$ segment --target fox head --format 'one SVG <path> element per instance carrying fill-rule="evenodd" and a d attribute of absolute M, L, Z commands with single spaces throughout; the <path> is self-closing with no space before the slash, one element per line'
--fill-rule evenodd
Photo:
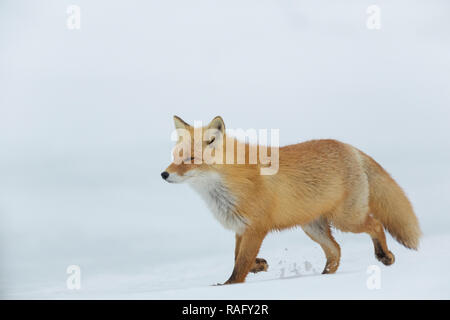
<path fill-rule="evenodd" d="M 174 116 L 174 123 L 178 139 L 176 145 L 173 150 L 173 157 L 174 161 L 168 166 L 166 170 L 161 173 L 162 178 L 168 182 L 173 183 L 179 183 L 201 176 L 210 170 L 213 165 L 222 163 L 224 158 L 223 153 L 223 148 L 225 137 L 225 125 L 223 119 L 219 116 L 215 117 L 206 127 L 195 128 L 176 116 Z"/>

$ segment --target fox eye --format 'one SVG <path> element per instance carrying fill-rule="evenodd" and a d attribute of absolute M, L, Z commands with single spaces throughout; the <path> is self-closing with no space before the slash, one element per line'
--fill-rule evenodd
<path fill-rule="evenodd" d="M 206 144 L 209 145 L 215 141 L 215 137 L 211 137 L 213 138 Z"/>
<path fill-rule="evenodd" d="M 193 161 L 195 158 L 193 155 L 192 157 L 184 159 L 183 162 L 185 163 L 189 161 Z"/>

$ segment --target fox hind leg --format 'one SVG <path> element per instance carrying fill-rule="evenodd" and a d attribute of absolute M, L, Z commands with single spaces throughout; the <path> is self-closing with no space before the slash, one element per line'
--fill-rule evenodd
<path fill-rule="evenodd" d="M 333 237 L 331 233 L 331 229 L 329 224 L 326 218 L 322 217 L 306 225 L 303 225 L 302 228 L 307 235 L 321 246 L 325 254 L 327 261 L 324 269 L 322 273 L 325 274 L 331 273 L 335 273 L 338 268 L 340 259 L 340 247 Z"/>
<path fill-rule="evenodd" d="M 349 223 L 348 221 L 340 219 L 341 220 L 334 219 L 333 224 L 339 229 L 345 232 L 361 233 L 365 233 L 369 234 L 372 240 L 374 246 L 375 256 L 379 261 L 388 266 L 395 262 L 395 258 L 393 253 L 387 248 L 386 238 L 383 225 L 376 218 L 370 214 L 366 214 L 365 216 L 360 216 L 362 222 L 355 224 Z"/>
<path fill-rule="evenodd" d="M 391 265 L 395 262 L 395 258 L 394 254 L 390 251 L 387 246 L 385 233 L 383 229 L 383 225 L 379 221 L 369 214 L 364 225 L 365 229 L 365 232 L 371 236 L 374 247 L 375 253 L 376 258 L 385 265 Z"/>

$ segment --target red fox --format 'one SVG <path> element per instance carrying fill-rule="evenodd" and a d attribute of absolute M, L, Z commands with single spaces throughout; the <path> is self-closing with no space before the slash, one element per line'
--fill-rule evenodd
<path fill-rule="evenodd" d="M 252 145 L 226 135 L 224 122 L 221 117 L 215 117 L 206 127 L 195 128 L 174 115 L 175 128 L 189 133 L 179 138 L 173 157 L 179 157 L 182 149 L 184 161 L 172 163 L 161 175 L 164 180 L 171 183 L 187 182 L 202 196 L 215 216 L 223 226 L 235 232 L 235 264 L 231 275 L 225 284 L 244 282 L 248 272 L 266 271 L 268 267 L 266 260 L 256 257 L 267 232 L 300 226 L 308 236 L 322 247 L 326 257 L 324 274 L 337 272 L 340 260 L 340 247 L 332 235 L 331 227 L 347 232 L 360 233 L 364 232 L 370 235 L 374 245 L 375 257 L 385 265 L 394 264 L 394 255 L 387 246 L 384 228 L 400 243 L 408 248 L 417 250 L 421 233 L 419 225 L 411 204 L 402 189 L 386 171 L 372 158 L 351 145 L 334 140 L 314 140 L 282 147 L 276 150 L 279 159 L 270 161 L 277 162 L 277 174 L 262 175 L 260 169 L 268 164 L 262 164 L 260 153 L 253 164 L 250 158 Z M 237 156 L 234 152 L 240 148 L 245 151 L 245 163 L 236 163 Z M 229 151 L 233 151 L 234 165 L 224 161 Z M 206 153 L 212 155 L 216 161 L 212 163 L 205 158 Z M 196 139 L 196 130 L 200 130 L 200 140 Z M 216 132 L 208 137 L 206 131 Z M 256 145 L 258 150 L 263 147 Z"/>

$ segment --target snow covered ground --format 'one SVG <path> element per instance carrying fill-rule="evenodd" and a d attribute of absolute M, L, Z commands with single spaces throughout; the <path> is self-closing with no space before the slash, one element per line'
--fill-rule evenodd
<path fill-rule="evenodd" d="M 268 260 L 270 264 L 269 272 L 249 275 L 245 284 L 225 286 L 213 286 L 216 282 L 225 280 L 233 267 L 231 254 L 211 254 L 196 259 L 186 258 L 173 263 L 166 262 L 153 267 L 132 267 L 127 261 L 124 266 L 111 267 L 103 269 L 93 262 L 82 264 L 82 286 L 80 290 L 68 290 L 65 283 L 64 269 L 62 265 L 56 281 L 41 281 L 23 282 L 20 287 L 12 286 L 3 294 L 3 298 L 50 299 L 450 299 L 450 277 L 448 272 L 450 243 L 450 235 L 424 237 L 420 252 L 412 252 L 390 242 L 391 249 L 396 255 L 397 261 L 392 267 L 386 267 L 376 261 L 372 252 L 371 244 L 366 237 L 355 236 L 358 240 L 341 241 L 343 252 L 340 270 L 335 275 L 320 275 L 324 262 L 320 248 L 313 243 L 301 245 L 302 241 L 290 242 L 279 243 L 280 248 L 263 248 L 260 255 Z M 379 268 L 379 287 L 371 286 L 371 280 L 375 275 L 373 265 Z M 33 269 L 35 275 L 40 272 Z M 23 276 L 29 279 L 29 274 Z"/>
<path fill-rule="evenodd" d="M 10 299 L 19 298 L 44 299 L 254 299 L 377 298 L 450 298 L 450 277 L 448 271 L 450 260 L 450 235 L 429 223 L 419 202 L 416 207 L 425 233 L 419 252 L 406 249 L 389 237 L 388 245 L 397 257 L 394 266 L 385 267 L 375 259 L 369 236 L 334 232 L 342 250 L 341 266 L 335 275 L 320 275 L 325 261 L 321 248 L 298 229 L 270 234 L 264 242 L 259 256 L 268 260 L 270 266 L 268 272 L 249 275 L 245 284 L 226 286 L 212 286 L 227 279 L 233 268 L 234 235 L 219 225 L 196 194 L 186 186 L 162 184 L 156 198 L 150 186 L 134 190 L 109 186 L 61 190 L 37 188 L 11 193 L 12 188 L 2 190 L 2 204 L 12 215 L 3 215 L 2 284 L 2 297 Z M 66 285 L 68 265 L 78 265 L 81 269 L 81 290 L 69 290 Z M 380 267 L 380 289 L 370 289 L 366 283 L 372 275 L 372 264 Z M 155 198 L 167 205 L 154 207 Z M 435 220 L 446 221 L 437 215 Z M 431 228 L 438 231 L 431 233 L 427 231 Z"/>
<path fill-rule="evenodd" d="M 450 298 L 450 167 L 450 84 L 449 1 L 376 0 L 381 10 L 381 30 L 368 30 L 366 9 L 374 1 L 353 0 L 338 4 L 331 0 L 225 1 L 192 0 L 154 1 L 38 1 L 2 0 L 0 10 L 0 297 L 43 299 L 204 299 L 268 298 L 272 299 L 357 298 Z M 227 279 L 233 268 L 234 235 L 220 227 L 197 195 L 185 185 L 167 185 L 159 174 L 170 163 L 172 115 L 176 113 L 188 121 L 208 121 L 220 113 L 228 128 L 279 128 L 281 145 L 317 138 L 333 138 L 348 142 L 370 154 L 390 172 L 410 197 L 425 235 L 419 252 L 406 250 L 389 237 L 388 244 L 396 256 L 396 264 L 387 268 L 376 261 L 369 236 L 335 233 L 342 250 L 341 266 L 335 275 L 320 276 L 324 263 L 323 251 L 299 229 L 268 235 L 258 256 L 268 259 L 270 271 L 249 276 L 245 285 L 211 286 Z M 81 8 L 81 30 L 67 30 L 67 6 L 76 2 Z M 69 290 L 66 285 L 69 265 L 79 265 L 81 272 L 81 290 Z M 380 266 L 380 290 L 367 288 L 370 265 Z"/>

